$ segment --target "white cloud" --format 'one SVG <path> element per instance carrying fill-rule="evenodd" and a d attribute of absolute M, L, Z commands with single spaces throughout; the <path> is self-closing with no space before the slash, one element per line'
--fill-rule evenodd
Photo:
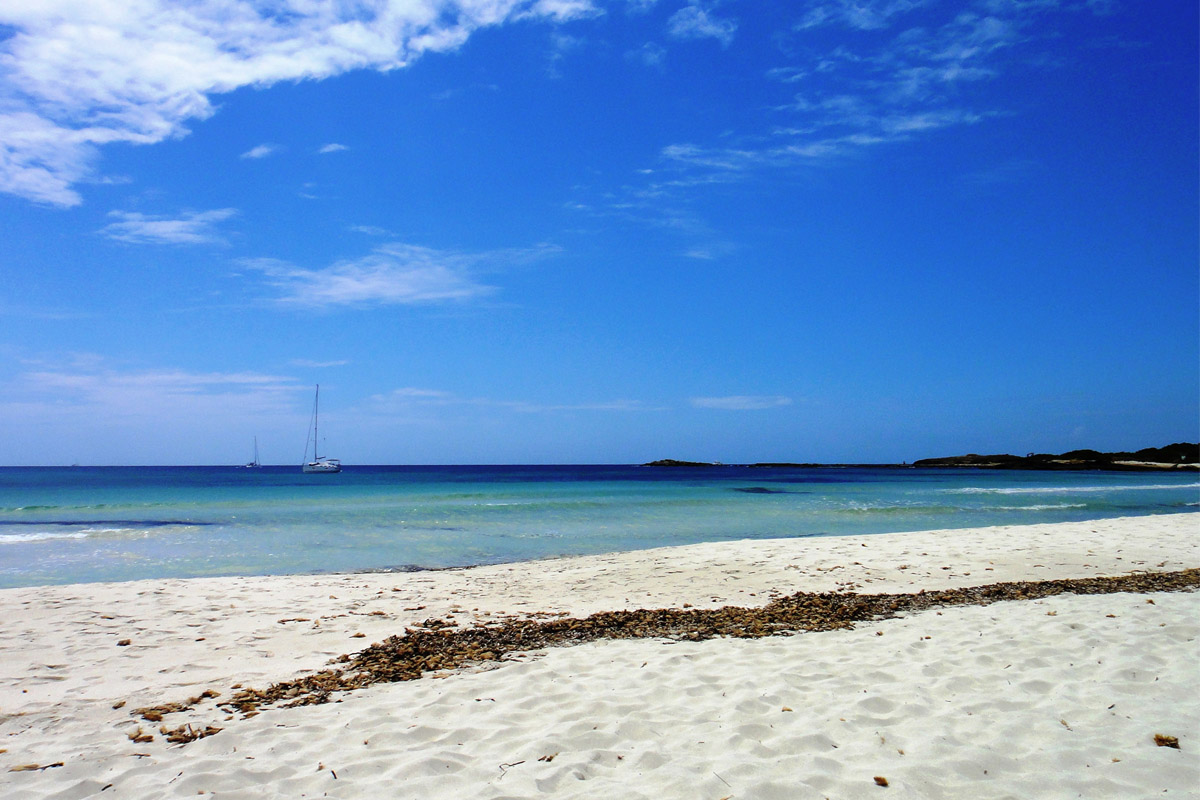
<path fill-rule="evenodd" d="M 82 201 L 74 186 L 92 176 L 98 148 L 111 143 L 151 144 L 187 133 L 186 123 L 213 115 L 212 97 L 246 86 L 267 86 L 281 81 L 324 78 L 357 69 L 400 69 L 427 52 L 454 50 L 476 30 L 520 17 L 560 22 L 599 13 L 589 0 L 345 0 L 333 4 L 306 0 L 190 0 L 43 0 L 0 4 L 0 24 L 11 33 L 0 40 L 0 190 L 38 202 L 67 207 Z"/>
<path fill-rule="evenodd" d="M 691 245 L 684 253 L 685 257 L 701 260 L 715 260 L 726 257 L 736 251 L 736 247 L 733 243 L 720 241 L 711 241 Z"/>
<path fill-rule="evenodd" d="M 792 399 L 785 396 L 740 396 L 708 397 L 701 397 L 691 398 L 690 402 L 694 407 L 710 409 L 731 410 L 759 410 L 784 406 L 792 404 Z"/>
<path fill-rule="evenodd" d="M 241 154 L 239 158 L 246 159 L 262 159 L 275 153 L 279 150 L 276 146 L 268 144 L 261 144 Z"/>
<path fill-rule="evenodd" d="M 636 15 L 647 13 L 657 4 L 658 0 L 626 0 L 626 9 L 628 13 Z"/>
<path fill-rule="evenodd" d="M 66 207 L 78 205 L 82 200 L 72 186 L 89 175 L 97 152 L 93 142 L 76 139 L 72 132 L 32 112 L 20 110 L 7 111 L 0 94 L 0 190 L 41 203 Z"/>
<path fill-rule="evenodd" d="M 321 154 L 328 154 L 348 150 L 349 148 L 345 145 L 337 143 L 329 143 L 319 148 L 318 153 Z"/>
<path fill-rule="evenodd" d="M 107 216 L 119 220 L 104 227 L 100 232 L 111 239 L 140 244 L 199 244 L 220 243 L 224 241 L 216 229 L 217 224 L 237 215 L 237 209 L 227 208 L 201 212 L 186 212 L 176 217 L 156 216 L 134 212 L 112 211 Z"/>
<path fill-rule="evenodd" d="M 306 359 L 292 359 L 289 363 L 295 366 L 310 368 L 329 368 L 333 367 L 344 366 L 351 363 L 347 360 L 318 361 Z"/>
<path fill-rule="evenodd" d="M 477 253 L 461 253 L 393 242 L 379 247 L 363 258 L 344 260 L 324 269 L 306 269 L 273 259 L 243 260 L 245 266 L 262 272 L 270 285 L 280 293 L 278 301 L 283 304 L 314 308 L 369 305 L 407 305 L 475 299 L 494 292 L 496 288 L 479 281 L 478 272 L 531 261 L 559 251 L 556 247 L 545 245 L 524 250 L 505 250 Z"/>
<path fill-rule="evenodd" d="M 522 12 L 521 17 L 547 17 L 560 22 L 603 15 L 604 11 L 596 6 L 589 0 L 536 0 L 527 11 Z"/>
<path fill-rule="evenodd" d="M 556 33 L 551 38 L 552 49 L 549 58 L 548 76 L 556 79 L 563 76 L 558 67 L 570 52 L 582 47 L 585 43 L 584 39 L 566 34 Z"/>
<path fill-rule="evenodd" d="M 668 19 L 668 33 L 675 38 L 689 39 L 713 38 L 718 40 L 726 48 L 732 41 L 737 28 L 736 21 L 711 15 L 709 11 L 694 3 L 680 9 Z"/>
<path fill-rule="evenodd" d="M 964 5 L 938 5 L 928 0 L 825 0 L 809 4 L 792 30 L 794 41 L 780 51 L 795 53 L 794 62 L 771 68 L 765 77 L 794 93 L 788 102 L 773 107 L 782 120 L 768 130 L 752 130 L 710 145 L 679 141 L 660 150 L 666 168 L 677 176 L 674 182 L 658 178 L 640 192 L 679 205 L 683 190 L 704 184 L 744 179 L 752 173 L 826 163 L 879 146 L 908 141 L 946 129 L 976 125 L 1008 113 L 1005 109 L 976 107 L 983 95 L 975 85 L 1004 79 L 1018 60 L 1023 70 L 1033 62 L 1020 48 L 1029 49 L 1052 34 L 1049 14 L 1088 13 L 1089 6 L 1046 0 L 980 0 Z M 813 36 L 812 30 L 826 25 L 854 28 L 856 34 L 841 36 L 834 47 L 821 51 L 825 38 Z M 920 25 L 905 16 L 921 10 Z"/>
<path fill-rule="evenodd" d="M 808 12 L 795 26 L 799 31 L 831 24 L 838 24 L 861 30 L 875 30 L 887 27 L 892 23 L 892 18 L 929 4 L 933 0 L 835 0 L 811 5 Z"/>
<path fill-rule="evenodd" d="M 240 463 L 249 453 L 252 435 L 260 437 L 267 459 L 276 462 L 301 460 L 300 444 L 311 407 L 313 385 L 282 375 L 252 371 L 203 372 L 181 367 L 132 367 L 92 353 L 43 357 L 23 371 L 0 381 L 0 418 L 8 423 L 7 447 L 21 463 L 159 464 L 164 463 Z"/>
<path fill-rule="evenodd" d="M 499 405 L 520 413 L 540 413 L 586 411 L 609 412 L 636 412 L 661 409 L 650 408 L 639 401 L 625 400 L 559 404 L 541 404 L 518 401 L 514 402 L 496 402 L 495 405 Z"/>
<path fill-rule="evenodd" d="M 382 227 L 366 225 L 355 225 L 348 228 L 349 231 L 360 233 L 371 236 L 384 237 L 393 235 L 390 231 Z"/>
<path fill-rule="evenodd" d="M 389 396 L 395 398 L 440 399 L 438 400 L 451 399 L 455 396 L 452 393 L 440 390 L 425 389 L 413 387 L 404 387 L 393 390 Z"/>
<path fill-rule="evenodd" d="M 252 372 L 200 373 L 177 369 L 162 369 L 138 371 L 120 371 L 97 364 L 90 367 L 77 366 L 73 369 L 46 369 L 22 374 L 10 387 L 10 393 L 32 398 L 42 398 L 65 407 L 90 407 L 124 417 L 152 414 L 167 416 L 167 409 L 206 409 L 206 413 L 219 413 L 223 405 L 226 413 L 233 407 L 244 411 L 246 402 L 259 407 L 277 407 L 281 404 L 290 404 L 289 398 L 299 389 L 308 389 L 288 377 Z"/>
<path fill-rule="evenodd" d="M 625 400 L 550 404 L 525 401 L 499 400 L 481 397 L 464 397 L 448 391 L 411 387 L 397 388 L 386 394 L 373 395 L 368 401 L 372 410 L 382 413 L 398 413 L 412 411 L 421 406 L 466 406 L 496 408 L 524 414 L 588 411 L 605 412 L 632 412 L 662 410 L 645 405 L 639 401 Z"/>
<path fill-rule="evenodd" d="M 657 67 L 662 65 L 665 59 L 666 51 L 663 47 L 653 42 L 646 42 L 639 49 L 627 51 L 625 56 L 628 60 L 635 61 L 639 61 L 648 66 Z"/>
<path fill-rule="evenodd" d="M 794 66 L 771 68 L 766 74 L 768 78 L 785 83 L 797 83 L 809 77 L 811 73 L 806 69 Z"/>

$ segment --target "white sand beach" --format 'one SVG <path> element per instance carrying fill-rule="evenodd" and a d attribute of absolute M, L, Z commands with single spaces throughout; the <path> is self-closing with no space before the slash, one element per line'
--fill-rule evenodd
<path fill-rule="evenodd" d="M 1164 572 L 1200 567 L 1200 514 L 1177 514 L 1084 522 L 847 537 L 731 542 L 435 572 L 144 581 L 0 590 L 0 798 L 306 797 L 521 798 L 1107 798 L 1200 797 L 1200 592 L 1064 596 L 913 613 L 848 629 L 753 639 L 604 641 L 534 652 L 411 682 L 371 686 L 324 705 L 266 709 L 248 720 L 225 713 L 210 699 L 160 724 L 221 727 L 220 733 L 184 745 L 172 744 L 131 710 L 215 692 L 227 699 L 236 685 L 266 688 L 431 618 L 454 619 L 461 627 L 514 615 L 583 615 L 616 609 L 755 606 L 798 591 L 907 592 L 1014 581 Z M 1155 735 L 1176 737 L 1179 747 L 1157 746 Z"/>

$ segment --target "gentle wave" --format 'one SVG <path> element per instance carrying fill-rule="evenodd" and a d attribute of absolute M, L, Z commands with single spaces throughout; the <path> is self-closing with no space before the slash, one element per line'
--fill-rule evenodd
<path fill-rule="evenodd" d="M 1024 487 L 966 487 L 938 490 L 947 494 L 1040 494 L 1087 493 L 1144 490 L 1168 490 L 1181 489 L 1200 490 L 1200 483 L 1194 484 L 1119 485 L 1103 486 Z"/>
<path fill-rule="evenodd" d="M 35 542 L 39 541 L 88 538 L 91 532 L 83 531 L 77 532 L 40 532 L 20 534 L 0 534 L 0 545 Z"/>
<path fill-rule="evenodd" d="M 98 509 L 120 508 L 122 504 L 100 503 L 93 504 L 76 504 L 72 505 L 40 504 L 6 507 L 0 507 L 0 512 L 47 511 L 57 510 L 64 511 L 72 511 Z M 148 507 L 166 505 L 162 503 L 138 503 L 138 507 Z"/>
<path fill-rule="evenodd" d="M 962 508 L 958 506 L 920 505 L 897 505 L 893 504 L 883 505 L 856 504 L 840 508 L 829 509 L 835 513 L 854 514 L 953 514 L 963 512 Z"/>
<path fill-rule="evenodd" d="M 1063 503 L 1061 504 L 1034 504 L 1023 506 L 984 506 L 979 510 L 1018 511 L 1039 511 L 1065 509 L 1087 508 L 1089 504 L 1083 503 Z"/>
<path fill-rule="evenodd" d="M 173 519 L 156 520 L 138 519 L 122 519 L 100 520 L 91 519 L 33 520 L 12 520 L 0 519 L 0 526 L 69 526 L 92 525 L 120 525 L 128 527 L 147 528 L 152 528 L 174 526 L 205 526 L 221 524 L 216 522 Z"/>

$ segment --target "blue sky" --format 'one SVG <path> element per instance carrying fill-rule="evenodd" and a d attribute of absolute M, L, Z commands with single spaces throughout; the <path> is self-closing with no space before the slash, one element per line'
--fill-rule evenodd
<path fill-rule="evenodd" d="M 299 463 L 315 384 L 321 383 L 323 451 L 348 463 L 623 463 L 670 457 L 728 461 L 900 461 L 954 453 L 1132 449 L 1200 437 L 1197 4 L 1064 0 L 717 2 L 670 0 L 313 1 L 9 0 L 0 9 L 0 464 L 221 464 L 248 460 L 255 435 L 266 463 Z"/>

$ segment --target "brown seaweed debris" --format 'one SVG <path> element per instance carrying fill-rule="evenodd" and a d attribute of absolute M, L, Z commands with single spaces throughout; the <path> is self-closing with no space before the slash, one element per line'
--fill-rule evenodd
<path fill-rule="evenodd" d="M 1180 749 L 1177 737 L 1160 734 L 1154 734 L 1154 740 L 1155 744 L 1160 747 L 1168 747 L 1176 749 Z"/>
<path fill-rule="evenodd" d="M 379 683 L 414 680 L 426 674 L 501 659 L 507 654 L 607 639 L 656 638 L 697 641 L 718 637 L 755 638 L 806 631 L 823 631 L 849 628 L 858 623 L 936 608 L 1044 598 L 1064 594 L 1142 593 L 1192 590 L 1200 585 L 1200 568 L 1166 573 L 1136 573 L 1123 576 L 997 583 L 982 586 L 901 594 L 798 593 L 773 600 L 759 609 L 728 606 L 716 609 L 648 609 L 602 612 L 583 618 L 563 618 L 551 620 L 515 619 L 498 624 L 459 628 L 427 619 L 421 628 L 407 628 L 403 636 L 392 636 L 357 653 L 334 660 L 340 666 L 261 689 L 244 688 L 219 705 L 232 712 L 253 713 L 268 705 L 297 706 L 327 703 L 334 694 Z"/>
<path fill-rule="evenodd" d="M 160 727 L 160 731 L 170 743 L 183 744 L 218 733 L 222 728 L 209 725 L 203 728 L 195 728 L 191 724 L 187 724 L 170 730 L 164 726 Z"/>
<path fill-rule="evenodd" d="M 190 710 L 196 705 L 200 704 L 204 699 L 220 697 L 220 693 L 213 690 L 206 690 L 199 695 L 188 698 L 185 703 L 178 702 L 168 703 L 156 706 L 137 708 L 131 713 L 148 721 L 155 722 L 161 721 L 164 715 Z"/>
<path fill-rule="evenodd" d="M 153 741 L 154 738 L 152 734 L 145 733 L 140 725 L 135 731 L 128 734 L 130 740 L 136 743 L 143 743 Z"/>

